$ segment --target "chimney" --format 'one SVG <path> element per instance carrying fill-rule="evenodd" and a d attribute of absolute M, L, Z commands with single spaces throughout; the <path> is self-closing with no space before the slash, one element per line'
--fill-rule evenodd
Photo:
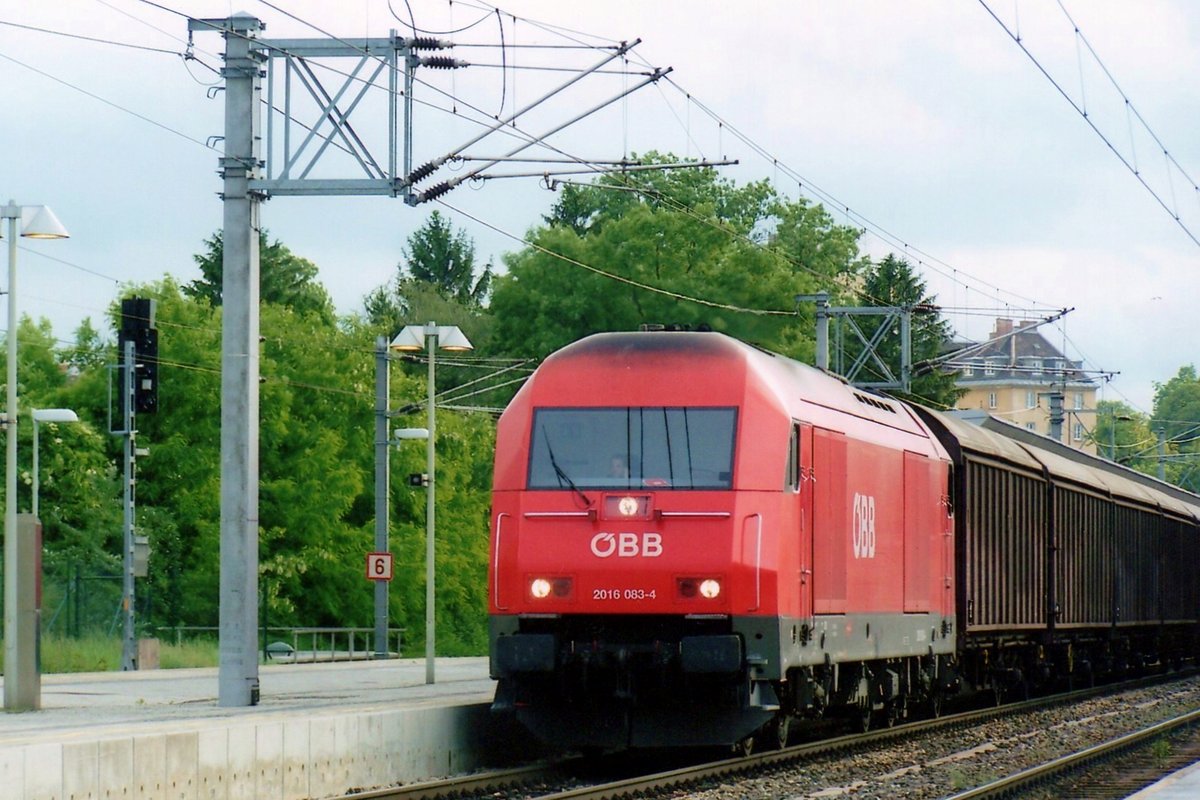
<path fill-rule="evenodd" d="M 1006 318 L 997 318 L 995 321 L 995 329 L 989 338 L 996 338 L 1011 333 L 1013 330 L 1013 320 Z"/>

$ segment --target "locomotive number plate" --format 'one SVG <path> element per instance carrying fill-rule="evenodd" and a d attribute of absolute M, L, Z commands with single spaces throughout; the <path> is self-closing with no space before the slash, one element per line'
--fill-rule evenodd
<path fill-rule="evenodd" d="M 592 599 L 599 601 L 624 600 L 631 600 L 635 601 L 656 599 L 656 589 L 639 589 L 597 588 L 592 590 Z"/>

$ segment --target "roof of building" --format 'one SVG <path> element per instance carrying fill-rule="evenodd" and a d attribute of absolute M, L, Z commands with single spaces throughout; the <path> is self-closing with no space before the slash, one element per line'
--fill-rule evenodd
<path fill-rule="evenodd" d="M 1082 362 L 1070 360 L 1038 331 L 1039 321 L 1015 321 L 998 317 L 995 328 L 986 341 L 970 347 L 960 356 L 954 357 L 950 363 L 960 370 L 958 385 L 968 386 L 973 384 L 1022 383 L 1043 384 L 1065 380 L 1073 384 L 1093 384 L 1092 380 L 1082 368 Z"/>

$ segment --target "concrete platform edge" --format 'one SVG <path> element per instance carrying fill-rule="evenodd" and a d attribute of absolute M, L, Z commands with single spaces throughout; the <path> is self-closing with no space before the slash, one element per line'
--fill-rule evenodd
<path fill-rule="evenodd" d="M 196 730 L 145 732 L 131 731 L 129 735 L 90 735 L 85 729 L 62 741 L 0 746 L 0 798 L 15 800 L 64 800 L 87 798 L 243 800 L 301 800 L 339 797 L 354 789 L 367 789 L 460 773 L 485 765 L 491 716 L 487 704 L 347 710 L 337 712 L 273 715 L 257 719 L 245 717 L 215 720 Z"/>

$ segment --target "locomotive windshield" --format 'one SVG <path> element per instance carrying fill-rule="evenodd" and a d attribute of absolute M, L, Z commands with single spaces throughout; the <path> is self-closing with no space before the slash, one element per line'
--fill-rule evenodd
<path fill-rule="evenodd" d="M 629 407 L 625 408 L 546 408 L 536 410 L 533 423 L 528 485 L 530 489 L 577 489 L 581 487 L 623 489 L 646 487 L 666 489 L 731 489 L 736 408 Z"/>

